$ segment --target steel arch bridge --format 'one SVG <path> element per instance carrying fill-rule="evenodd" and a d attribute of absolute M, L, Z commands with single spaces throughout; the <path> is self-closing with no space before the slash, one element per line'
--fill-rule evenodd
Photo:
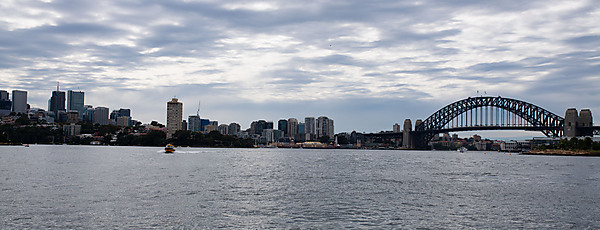
<path fill-rule="evenodd" d="M 485 130 L 517 130 L 540 131 L 549 137 L 558 137 L 562 136 L 564 128 L 564 118 L 533 104 L 515 99 L 498 97 L 469 97 L 469 98 L 457 101 L 442 108 L 420 123 L 417 122 L 415 129 L 412 133 L 412 141 L 415 148 L 426 148 L 428 143 L 436 134 L 454 131 Z"/>

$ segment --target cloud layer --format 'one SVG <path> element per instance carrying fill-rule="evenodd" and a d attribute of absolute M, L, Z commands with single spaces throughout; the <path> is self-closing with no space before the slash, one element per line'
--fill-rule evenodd
<path fill-rule="evenodd" d="M 336 131 L 370 131 L 389 130 L 394 122 L 402 123 L 405 118 L 425 118 L 446 104 L 475 94 L 477 90 L 528 101 L 562 115 L 567 107 L 590 108 L 600 114 L 600 26 L 600 1 L 571 1 L 403 1 L 214 1 L 83 1 L 69 0 L 17 1 L 9 0 L 0 4 L 0 90 L 24 89 L 30 92 L 29 103 L 44 108 L 58 80 L 64 89 L 80 89 L 86 92 L 86 104 L 132 108 L 134 117 L 143 121 L 165 120 L 166 101 L 175 95 L 183 101 L 186 115 L 196 113 L 198 100 L 202 101 L 201 114 L 224 123 L 239 122 L 246 128 L 252 120 L 326 115 L 336 120 Z"/>

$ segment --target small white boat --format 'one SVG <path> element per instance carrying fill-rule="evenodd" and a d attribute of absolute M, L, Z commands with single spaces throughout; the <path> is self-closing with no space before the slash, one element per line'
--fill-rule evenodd
<path fill-rule="evenodd" d="M 461 148 L 457 149 L 457 151 L 463 153 L 467 151 L 468 151 L 468 149 L 464 147 L 459 147 Z"/>

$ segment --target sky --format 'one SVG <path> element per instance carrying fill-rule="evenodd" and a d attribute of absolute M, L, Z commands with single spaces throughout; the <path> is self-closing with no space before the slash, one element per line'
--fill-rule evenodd
<path fill-rule="evenodd" d="M 253 120 L 263 119 L 276 122 L 280 119 L 326 116 L 335 120 L 335 133 L 347 131 L 374 132 L 391 129 L 394 123 L 402 124 L 405 119 L 424 119 L 446 105 L 465 98 L 481 95 L 509 97 L 529 102 L 562 116 L 567 108 L 588 108 L 600 115 L 600 0 L 534 0 L 526 1 L 504 0 L 409 1 L 393 0 L 368 1 L 358 0 L 275 1 L 149 0 L 118 1 L 54 0 L 2 0 L 0 6 L 0 90 L 28 90 L 28 103 L 33 107 L 47 109 L 47 102 L 59 81 L 61 90 L 81 90 L 85 92 L 85 103 L 114 109 L 131 108 L 133 118 L 148 123 L 153 120 L 166 122 L 166 102 L 177 96 L 184 104 L 184 117 L 195 114 L 200 106 L 200 116 L 224 123 L 237 122 L 247 129 Z M 494 132 L 490 136 L 522 135 L 514 132 Z"/>

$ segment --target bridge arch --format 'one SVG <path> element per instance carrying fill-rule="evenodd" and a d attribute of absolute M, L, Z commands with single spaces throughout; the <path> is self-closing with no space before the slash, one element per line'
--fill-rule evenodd
<path fill-rule="evenodd" d="M 528 123 L 528 128 L 518 127 L 514 129 L 531 130 L 536 130 L 540 131 L 546 135 L 555 137 L 562 136 L 564 122 L 563 118 L 545 109 L 530 103 L 516 99 L 499 97 L 469 97 L 469 98 L 457 101 L 446 106 L 440 109 L 415 127 L 414 138 L 415 148 L 424 148 L 434 135 L 445 131 L 444 127 L 456 118 L 470 111 L 488 107 L 502 109 L 524 120 Z M 495 126 L 464 126 L 463 129 L 468 130 L 487 130 L 496 129 Z"/>

